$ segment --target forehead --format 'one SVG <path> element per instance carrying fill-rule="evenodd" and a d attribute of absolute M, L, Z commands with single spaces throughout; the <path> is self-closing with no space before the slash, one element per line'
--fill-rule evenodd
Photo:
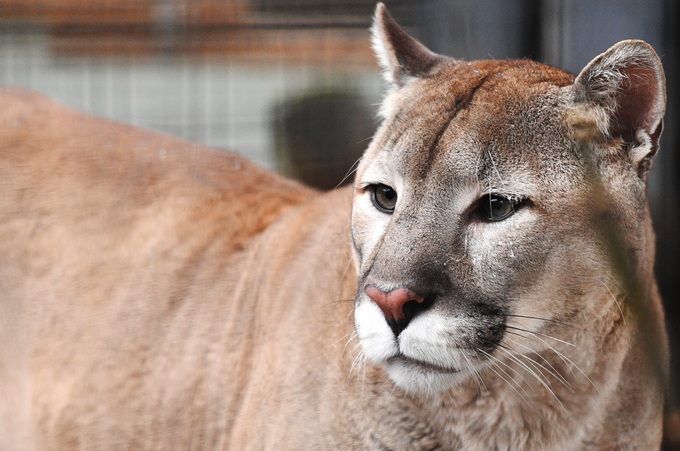
<path fill-rule="evenodd" d="M 400 92 L 393 113 L 377 143 L 380 150 L 389 154 L 389 158 L 404 177 L 423 179 L 436 167 L 450 168 L 454 175 L 486 176 L 512 176 L 504 173 L 531 164 L 549 164 L 557 156 L 550 153 L 564 151 L 567 130 L 562 123 L 561 110 L 562 97 L 560 88 L 572 83 L 573 77 L 563 71 L 530 61 L 482 61 L 478 62 L 460 62 L 429 79 L 416 81 Z"/>

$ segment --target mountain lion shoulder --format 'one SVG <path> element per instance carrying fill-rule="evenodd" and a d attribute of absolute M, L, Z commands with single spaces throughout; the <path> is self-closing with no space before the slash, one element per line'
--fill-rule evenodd
<path fill-rule="evenodd" d="M 37 95 L 5 88 L 0 95 L 0 320 L 0 449 L 653 449 L 661 442 L 667 350 L 662 311 L 653 274 L 654 240 L 645 192 L 647 174 L 658 147 L 665 107 L 665 80 L 660 60 L 648 44 L 632 40 L 620 42 L 590 62 L 577 77 L 533 61 L 462 61 L 434 54 L 403 31 L 378 4 L 372 41 L 390 88 L 381 107 L 382 123 L 356 170 L 355 186 L 323 194 L 259 169 L 239 157 L 71 111 Z"/>

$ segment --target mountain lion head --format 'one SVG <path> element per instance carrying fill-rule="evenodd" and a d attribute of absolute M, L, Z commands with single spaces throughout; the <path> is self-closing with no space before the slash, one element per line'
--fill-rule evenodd
<path fill-rule="evenodd" d="M 621 298 L 630 295 L 621 266 L 641 280 L 634 288 L 645 297 L 655 292 L 651 271 L 653 240 L 646 203 L 645 182 L 651 160 L 657 149 L 665 103 L 664 77 L 660 61 L 650 46 L 639 40 L 622 41 L 592 61 L 577 77 L 531 60 L 465 62 L 434 54 L 402 31 L 379 5 L 372 39 L 390 88 L 381 109 L 383 123 L 357 169 L 352 215 L 351 234 L 358 278 L 355 306 L 355 326 L 365 357 L 383 366 L 393 383 L 410 392 L 439 392 L 490 368 L 501 374 L 500 363 L 513 354 L 519 365 L 532 365 L 522 358 L 555 352 L 591 334 L 614 334 L 633 309 L 622 309 Z M 612 255 L 619 251 L 627 263 L 620 266 Z"/>

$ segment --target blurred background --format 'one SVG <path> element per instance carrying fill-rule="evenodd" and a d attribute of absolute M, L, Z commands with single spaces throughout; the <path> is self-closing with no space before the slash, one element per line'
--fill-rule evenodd
<path fill-rule="evenodd" d="M 367 144 L 377 124 L 376 109 L 384 89 L 369 44 L 369 28 L 375 0 L 0 0 L 0 85 L 16 85 L 39 91 L 81 110 L 139 126 L 165 131 L 189 140 L 236 151 L 266 167 L 297 178 L 325 190 L 339 185 Z M 667 73 L 669 105 L 661 150 L 650 177 L 650 195 L 659 243 L 657 271 L 665 302 L 673 347 L 680 351 L 680 278 L 676 275 L 680 266 L 678 160 L 678 55 L 676 23 L 679 3 L 675 0 L 455 0 L 385 1 L 392 14 L 411 33 L 435 51 L 464 59 L 529 57 L 577 73 L 592 58 L 620 39 L 639 38 L 648 41 L 660 54 Z M 680 382 L 680 363 L 675 353 L 673 386 Z"/>

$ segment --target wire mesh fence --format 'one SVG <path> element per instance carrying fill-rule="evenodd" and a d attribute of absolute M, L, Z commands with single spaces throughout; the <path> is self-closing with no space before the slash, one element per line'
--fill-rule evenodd
<path fill-rule="evenodd" d="M 248 5 L 244 2 L 85 2 L 42 2 L 6 3 L 0 11 L 5 16 L 0 25 L 0 84 L 17 85 L 45 93 L 76 108 L 131 124 L 167 131 L 193 141 L 238 151 L 266 167 L 277 169 L 274 136 L 277 106 L 305 95 L 307 91 L 331 90 L 375 103 L 380 91 L 379 78 L 372 66 L 369 50 L 365 44 L 368 13 L 363 16 L 362 29 L 358 32 L 352 18 L 338 17 L 336 23 L 314 13 L 317 8 L 300 4 L 297 11 L 264 2 Z"/>

